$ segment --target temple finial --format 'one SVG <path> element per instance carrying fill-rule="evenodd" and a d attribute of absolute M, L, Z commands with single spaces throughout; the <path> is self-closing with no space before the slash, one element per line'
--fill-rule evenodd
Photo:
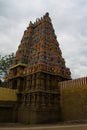
<path fill-rule="evenodd" d="M 45 15 L 45 16 L 49 17 L 49 13 L 47 11 Z"/>
<path fill-rule="evenodd" d="M 33 24 L 30 20 L 29 27 L 32 27 L 33 25 Z"/>
<path fill-rule="evenodd" d="M 47 11 L 46 14 L 45 13 L 44 18 L 47 17 L 49 17 L 49 13 Z"/>

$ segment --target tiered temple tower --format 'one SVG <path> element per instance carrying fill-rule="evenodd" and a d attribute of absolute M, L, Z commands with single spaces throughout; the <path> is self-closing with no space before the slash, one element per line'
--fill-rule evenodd
<path fill-rule="evenodd" d="M 56 37 L 51 20 L 48 13 L 46 13 L 41 19 L 37 19 L 35 23 L 30 22 L 29 26 L 25 31 L 23 37 L 16 53 L 16 56 L 13 64 L 10 68 L 9 80 L 10 88 L 14 89 L 18 89 L 18 121 L 25 123 L 36 123 L 53 122 L 60 120 L 61 115 L 60 106 L 60 89 L 58 85 L 59 80 L 60 81 L 69 80 L 71 79 L 71 74 L 69 68 L 66 68 L 64 59 L 62 58 L 62 54 L 60 48 L 59 49 L 59 44 Z"/>

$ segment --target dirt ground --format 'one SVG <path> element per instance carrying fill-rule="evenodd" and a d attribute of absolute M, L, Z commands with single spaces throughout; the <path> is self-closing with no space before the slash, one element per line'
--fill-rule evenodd
<path fill-rule="evenodd" d="M 0 124 L 0 130 L 87 130 L 87 124 L 72 124 L 74 125 L 68 124 L 70 125 L 65 124 L 61 125 L 57 124 L 51 125 L 29 125 L 17 124 L 13 124 L 10 123 L 6 124 Z"/>

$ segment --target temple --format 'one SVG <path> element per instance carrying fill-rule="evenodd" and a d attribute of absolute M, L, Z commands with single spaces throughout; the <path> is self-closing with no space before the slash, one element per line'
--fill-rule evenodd
<path fill-rule="evenodd" d="M 72 82 L 70 69 L 66 67 L 64 58 L 62 57 L 62 53 L 58 43 L 52 23 L 48 13 L 47 13 L 40 19 L 36 19 L 35 23 L 30 22 L 29 26 L 27 28 L 24 32 L 20 45 L 18 47 L 15 58 L 12 65 L 9 69 L 9 73 L 8 77 L 6 81 L 8 85 L 8 89 L 12 90 L 17 90 L 16 93 L 16 97 L 14 94 L 15 103 L 13 106 L 13 111 L 15 111 L 15 115 L 13 117 L 13 121 L 24 123 L 42 123 L 57 122 L 62 120 L 61 96 L 61 93 L 62 83 L 66 81 L 67 82 Z"/>
<path fill-rule="evenodd" d="M 60 116 L 61 115 L 57 116 L 56 115 L 60 114 L 60 90 L 58 86 L 58 82 L 60 81 L 69 80 L 71 79 L 71 74 L 69 68 L 66 67 L 64 59 L 62 56 L 62 53 L 59 47 L 59 44 L 56 37 L 51 20 L 48 13 L 46 13 L 41 19 L 37 19 L 35 23 L 30 22 L 29 26 L 24 32 L 24 34 L 20 44 L 16 53 L 16 56 L 13 64 L 10 68 L 9 80 L 9 84 L 10 88 L 14 89 L 18 89 L 18 100 L 20 103 L 18 110 L 19 112 L 19 120 L 22 120 L 23 122 L 27 122 L 26 121 L 31 123 L 33 119 L 33 122 L 47 122 L 47 121 L 51 122 L 55 121 L 60 120 Z M 32 115 L 27 117 L 25 119 L 24 115 Z M 43 115 L 47 115 L 46 117 L 44 116 L 43 118 Z"/>

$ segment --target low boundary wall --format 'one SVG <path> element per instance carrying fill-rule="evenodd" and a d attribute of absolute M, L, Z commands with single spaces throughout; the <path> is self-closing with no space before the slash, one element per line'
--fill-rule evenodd
<path fill-rule="evenodd" d="M 62 118 L 64 121 L 79 120 L 87 120 L 87 77 L 83 77 L 85 78 L 81 78 L 73 80 L 72 80 L 61 82 L 59 83 L 61 94 L 60 98 L 61 100 L 60 99 L 61 104 Z"/>

